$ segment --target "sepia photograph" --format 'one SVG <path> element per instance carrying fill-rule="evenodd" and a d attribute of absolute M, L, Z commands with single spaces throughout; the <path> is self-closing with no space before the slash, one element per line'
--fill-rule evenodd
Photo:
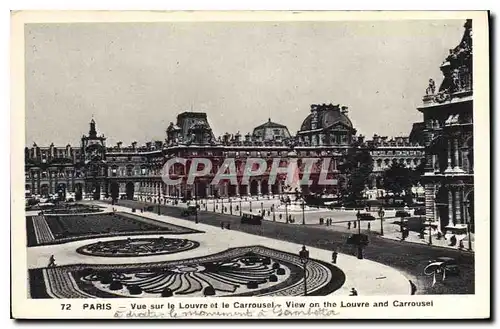
<path fill-rule="evenodd" d="M 87 13 L 85 18 L 58 13 L 53 20 L 30 12 L 13 13 L 13 47 L 22 56 L 16 58 L 19 103 L 12 121 L 18 128 L 11 161 L 19 168 L 12 172 L 13 236 L 13 275 L 20 275 L 13 282 L 14 303 L 24 301 L 45 307 L 60 299 L 45 316 L 64 317 L 143 318 L 241 318 L 356 317 L 447 317 L 475 304 L 466 317 L 489 316 L 489 157 L 488 12 L 406 13 L 345 12 L 341 15 L 247 13 L 240 18 L 234 13 L 153 16 L 146 19 Z M 17 316 L 31 317 L 25 307 Z"/>

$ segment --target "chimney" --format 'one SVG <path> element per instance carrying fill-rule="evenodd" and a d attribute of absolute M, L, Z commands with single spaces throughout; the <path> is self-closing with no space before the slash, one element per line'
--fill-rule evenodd
<path fill-rule="evenodd" d="M 341 113 L 347 115 L 348 113 L 348 107 L 346 106 L 342 106 L 341 109 Z"/>
<path fill-rule="evenodd" d="M 135 152 L 136 148 L 137 142 L 136 141 L 132 142 L 131 146 L 132 144 L 132 148 Z"/>

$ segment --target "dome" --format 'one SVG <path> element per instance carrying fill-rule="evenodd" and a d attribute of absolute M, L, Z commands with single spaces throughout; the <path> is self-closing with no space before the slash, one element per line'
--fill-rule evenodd
<path fill-rule="evenodd" d="M 290 138 L 290 134 L 286 126 L 278 123 L 272 122 L 270 117 L 267 122 L 258 126 L 254 128 L 253 133 L 254 136 L 262 138 L 264 140 L 268 140 L 283 139 Z"/>
<path fill-rule="evenodd" d="M 341 109 L 339 105 L 325 104 L 322 105 L 311 105 L 311 113 L 306 117 L 301 126 L 301 131 L 305 131 L 317 129 L 323 129 L 328 128 L 339 123 L 343 124 L 349 128 L 354 128 L 351 121 L 346 114 L 347 112 L 347 107 L 342 107 Z M 313 127 L 313 117 L 316 113 L 317 117 L 317 122 L 315 127 Z"/>

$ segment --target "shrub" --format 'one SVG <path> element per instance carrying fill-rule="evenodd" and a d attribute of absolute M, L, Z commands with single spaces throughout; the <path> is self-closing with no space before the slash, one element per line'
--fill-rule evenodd
<path fill-rule="evenodd" d="M 113 282 L 113 279 L 111 273 L 107 272 L 104 272 L 99 275 L 101 284 L 109 284 Z"/>
<path fill-rule="evenodd" d="M 279 269 L 280 268 L 280 264 L 276 262 L 276 264 L 275 262 L 272 266 L 273 269 Z"/>
<path fill-rule="evenodd" d="M 250 289 L 257 289 L 258 287 L 258 283 L 255 281 L 251 281 L 247 283 L 247 288 Z"/>
<path fill-rule="evenodd" d="M 133 295 L 138 295 L 142 293 L 142 288 L 137 285 L 129 285 L 131 286 L 127 286 L 127 288 L 130 294 Z"/>
<path fill-rule="evenodd" d="M 269 278 L 269 282 L 276 282 L 278 281 L 278 277 L 277 276 L 273 274 L 273 276 L 272 274 Z"/>
<path fill-rule="evenodd" d="M 204 288 L 203 292 L 204 296 L 211 296 L 215 295 L 215 289 L 211 286 L 207 286 L 209 287 Z"/>
<path fill-rule="evenodd" d="M 169 288 L 165 287 L 167 288 L 164 288 L 161 294 L 161 297 L 172 297 L 173 295 L 173 291 Z"/>
<path fill-rule="evenodd" d="M 121 282 L 117 281 L 112 281 L 109 287 L 110 290 L 119 290 L 123 288 L 123 286 Z"/>
<path fill-rule="evenodd" d="M 88 276 L 94 273 L 94 271 L 92 269 L 88 268 L 82 270 L 81 269 L 80 274 L 84 277 Z"/>
<path fill-rule="evenodd" d="M 284 268 L 279 268 L 278 270 L 277 268 L 276 274 L 279 275 L 284 275 L 285 273 L 285 272 Z"/>
<path fill-rule="evenodd" d="M 262 263 L 265 265 L 270 265 L 271 263 L 271 259 L 267 257 L 267 258 L 264 259 Z"/>

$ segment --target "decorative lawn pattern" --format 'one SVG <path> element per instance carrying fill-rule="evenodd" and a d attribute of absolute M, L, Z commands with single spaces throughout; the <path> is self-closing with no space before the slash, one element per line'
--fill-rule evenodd
<path fill-rule="evenodd" d="M 220 253 L 191 259 L 142 264 L 110 265 L 76 265 L 30 270 L 32 298 L 88 298 L 89 295 L 98 298 L 137 297 L 159 298 L 180 296 L 185 297 L 216 296 L 296 296 L 304 294 L 303 268 L 299 256 L 261 246 L 250 246 L 229 249 Z M 307 265 L 307 294 L 313 296 L 330 294 L 341 287 L 345 281 L 344 272 L 332 265 L 312 258 Z M 40 280 L 41 275 L 44 279 Z"/>
<path fill-rule="evenodd" d="M 76 251 L 81 254 L 93 256 L 106 257 L 138 257 L 171 254 L 190 250 L 199 247 L 199 242 L 185 239 L 175 239 L 161 237 L 157 238 L 131 238 L 101 242 L 98 242 L 80 247 Z"/>
<path fill-rule="evenodd" d="M 158 221 L 136 215 L 119 212 L 114 213 L 73 215 L 64 215 L 30 216 L 26 217 L 26 221 L 32 221 L 28 227 L 32 226 L 34 230 L 27 230 L 27 235 L 28 247 L 40 245 L 58 244 L 67 242 L 92 238 L 129 235 L 168 234 L 179 234 L 202 233 L 202 231 L 195 230 L 184 227 Z"/>

